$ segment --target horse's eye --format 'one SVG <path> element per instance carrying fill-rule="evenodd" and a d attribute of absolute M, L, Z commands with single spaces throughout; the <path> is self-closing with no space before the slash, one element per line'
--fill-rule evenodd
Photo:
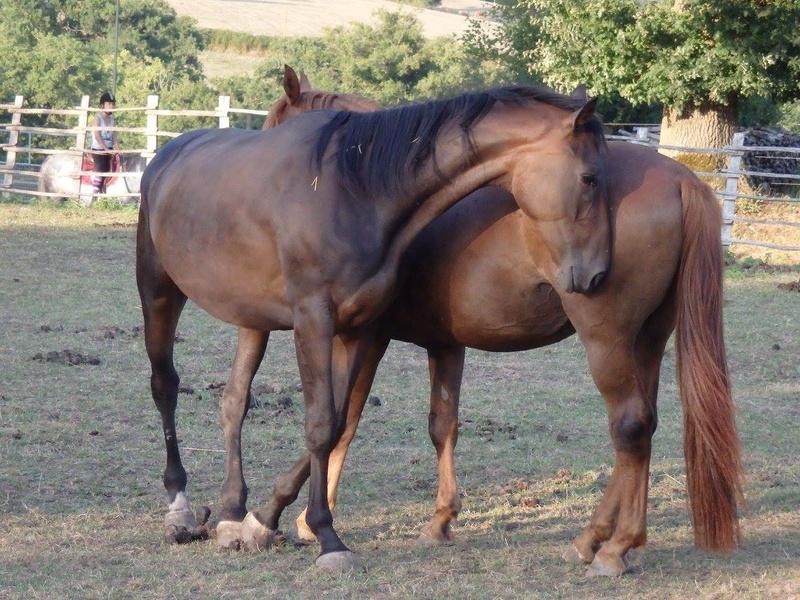
<path fill-rule="evenodd" d="M 581 182 L 585 185 L 593 188 L 597 186 L 598 180 L 596 174 L 585 173 L 581 175 Z"/>

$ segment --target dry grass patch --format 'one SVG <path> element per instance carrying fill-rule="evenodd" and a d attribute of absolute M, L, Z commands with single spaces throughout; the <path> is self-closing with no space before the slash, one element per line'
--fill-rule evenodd
<path fill-rule="evenodd" d="M 285 545 L 259 555 L 221 552 L 211 543 L 170 547 L 162 542 L 161 521 L 167 505 L 161 479 L 165 459 L 158 416 L 148 392 L 149 371 L 139 328 L 141 320 L 133 274 L 135 213 L 0 204 L 0 465 L 0 598 L 459 598 L 791 598 L 800 580 L 800 464 L 800 438 L 796 432 L 800 394 L 800 327 L 796 295 L 777 286 L 800 278 L 798 268 L 732 270 L 726 280 L 726 328 L 738 419 L 749 474 L 743 548 L 724 558 L 695 551 L 688 519 L 681 442 L 681 414 L 674 383 L 673 350 L 667 351 L 660 390 L 660 425 L 654 441 L 649 510 L 649 545 L 632 557 L 633 573 L 616 580 L 585 579 L 582 568 L 561 561 L 561 553 L 586 523 L 603 490 L 613 462 L 604 409 L 588 373 L 581 344 L 575 338 L 538 351 L 508 354 L 468 352 L 457 459 L 464 504 L 452 548 L 418 549 L 413 542 L 433 509 L 436 464 L 427 433 L 426 353 L 407 344 L 393 344 L 379 371 L 373 392 L 382 402 L 368 407 L 347 464 L 336 514 L 337 529 L 369 568 L 365 574 L 328 576 L 312 568 L 316 548 Z M 235 331 L 189 306 L 180 324 L 176 357 L 185 390 L 179 397 L 178 424 L 193 503 L 214 506 L 222 481 L 222 438 L 218 425 L 219 382 L 226 379 L 235 346 Z M 261 407 L 253 409 L 244 428 L 245 470 L 254 507 L 268 498 L 275 477 L 303 449 L 302 412 L 291 334 L 274 334 L 256 383 Z M 66 349 L 100 358 L 100 365 L 36 361 L 32 356 Z M 289 529 L 300 507 L 289 508 L 282 525 Z"/>

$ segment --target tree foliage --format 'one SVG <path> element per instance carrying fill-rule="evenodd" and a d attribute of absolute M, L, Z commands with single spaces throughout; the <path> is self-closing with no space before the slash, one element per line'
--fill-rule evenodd
<path fill-rule="evenodd" d="M 409 13 L 379 11 L 377 25 L 356 24 L 329 29 L 323 37 L 288 40 L 275 53 L 272 58 L 257 69 L 255 79 L 267 83 L 273 91 L 275 83 L 280 81 L 284 62 L 307 72 L 316 88 L 364 95 L 387 105 L 424 97 L 437 96 L 492 83 L 493 70 L 481 68 L 481 64 L 466 54 L 461 45 L 450 39 L 427 40 L 416 17 Z"/>
<path fill-rule="evenodd" d="M 23 94 L 31 104 L 55 107 L 74 106 L 82 94 L 89 92 L 99 93 L 114 86 L 111 64 L 115 43 L 115 3 L 104 0 L 0 0 L 0 99 L 9 101 L 14 94 Z M 158 83 L 162 89 L 185 79 L 198 82 L 203 75 L 197 55 L 202 47 L 202 37 L 189 19 L 177 17 L 174 10 L 163 0 L 120 0 L 119 53 L 127 52 L 127 66 L 140 62 L 144 67 L 158 60 L 164 69 Z"/>
<path fill-rule="evenodd" d="M 494 49 L 494 57 L 502 55 L 501 48 L 516 49 L 508 59 L 513 69 L 526 64 L 531 77 L 539 76 L 550 85 L 568 88 L 583 82 L 593 93 L 607 95 L 616 92 L 633 104 L 661 104 L 677 111 L 690 110 L 711 103 L 735 107 L 740 100 L 762 96 L 781 103 L 800 97 L 800 37 L 796 25 L 800 20 L 800 0 L 682 0 L 677 3 L 673 0 L 496 0 L 500 25 L 494 35 L 471 43 L 473 47 Z"/>

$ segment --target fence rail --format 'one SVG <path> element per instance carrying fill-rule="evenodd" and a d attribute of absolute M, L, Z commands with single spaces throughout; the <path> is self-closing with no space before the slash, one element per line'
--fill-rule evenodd
<path fill-rule="evenodd" d="M 63 195 L 38 190 L 38 158 L 56 154 L 81 155 L 87 152 L 86 145 L 87 139 L 97 128 L 89 126 L 89 115 L 100 109 L 89 107 L 89 95 L 82 97 L 79 107 L 64 109 L 25 108 L 23 96 L 17 96 L 12 104 L 0 104 L 0 159 L 5 153 L 5 159 L 0 161 L 0 195 L 16 194 L 34 197 L 59 197 Z M 721 149 L 676 147 L 659 145 L 658 127 L 636 124 L 606 137 L 644 145 L 662 150 L 725 156 L 726 166 L 718 172 L 696 172 L 701 177 L 718 179 L 720 186 L 725 185 L 718 192 L 723 208 L 723 225 L 721 236 L 723 245 L 739 244 L 756 246 L 790 252 L 800 252 L 800 246 L 775 244 L 765 241 L 735 238 L 732 234 L 734 223 L 762 226 L 800 227 L 800 223 L 778 219 L 757 219 L 736 215 L 737 201 L 743 200 L 770 203 L 785 203 L 791 205 L 800 203 L 800 196 L 784 195 L 777 197 L 742 189 L 742 180 L 755 177 L 774 180 L 781 185 L 800 185 L 800 167 L 792 174 L 746 169 L 741 161 L 745 153 L 759 152 L 780 153 L 800 164 L 800 148 L 776 146 L 745 146 L 743 133 L 736 133 L 729 145 Z M 212 109 L 191 109 L 171 110 L 159 108 L 159 96 L 150 95 L 145 107 L 129 107 L 113 109 L 115 113 L 144 113 L 145 127 L 115 127 L 113 131 L 135 135 L 143 140 L 142 147 L 128 149 L 119 152 L 139 154 L 149 161 L 155 154 L 161 138 L 173 138 L 183 133 L 160 129 L 161 117 L 215 118 L 220 128 L 230 127 L 231 115 L 247 115 L 249 124 L 252 116 L 266 116 L 267 111 L 231 107 L 229 96 L 219 96 L 217 106 Z M 75 126 L 55 127 L 30 126 L 22 124 L 22 117 L 31 115 L 40 116 L 52 115 L 76 119 Z M 33 135 L 75 139 L 75 144 L 66 149 L 38 148 L 30 144 Z M 140 173 L 123 172 L 116 175 L 136 178 Z M 29 156 L 25 164 L 17 160 L 22 154 Z M 74 173 L 76 178 L 88 174 L 82 171 Z M 27 146 L 21 142 L 22 135 L 27 135 Z"/>

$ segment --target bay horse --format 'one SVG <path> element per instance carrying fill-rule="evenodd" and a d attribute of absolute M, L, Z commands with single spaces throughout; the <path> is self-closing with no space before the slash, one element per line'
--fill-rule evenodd
<path fill-rule="evenodd" d="M 199 130 L 180 135 L 163 147 L 144 172 L 137 240 L 137 285 L 142 303 L 153 398 L 161 414 L 167 453 L 164 483 L 170 499 L 167 526 L 190 531 L 196 524 L 185 492 L 186 474 L 179 458 L 174 416 L 179 380 L 173 361 L 174 334 L 187 297 L 212 315 L 239 327 L 239 342 L 232 372 L 223 394 L 222 420 L 228 452 L 228 428 L 241 429 L 252 379 L 263 355 L 270 330 L 293 329 L 305 400 L 305 425 L 310 477 L 306 522 L 320 544 L 317 567 L 332 570 L 352 569 L 354 557 L 335 531 L 326 493 L 329 454 L 341 432 L 354 379 L 373 344 L 374 320 L 386 309 L 397 290 L 399 263 L 412 240 L 434 219 L 473 190 L 492 183 L 510 191 L 536 231 L 536 243 L 549 260 L 541 267 L 560 292 L 591 294 L 610 268 L 610 229 L 604 165 L 606 146 L 594 100 L 577 99 L 538 87 L 509 86 L 398 108 L 365 113 L 321 111 L 304 113 L 269 131 Z M 243 545 L 260 549 L 272 541 L 280 514 L 269 507 L 247 513 L 241 524 Z M 245 506 L 242 497 L 222 506 Z M 232 452 L 225 461 L 240 461 L 240 453 Z M 222 499 L 229 498 L 227 476 Z"/>
<path fill-rule="evenodd" d="M 366 356 L 349 400 L 346 429 L 330 456 L 328 500 L 333 507 L 344 459 L 355 432 L 379 362 L 392 338 L 427 348 L 431 379 L 429 431 L 437 453 L 440 476 L 435 513 L 418 538 L 424 546 L 452 543 L 450 524 L 460 510 L 453 454 L 459 432 L 457 415 L 466 346 L 494 352 L 528 350 L 559 342 L 577 332 L 587 351 L 591 373 L 605 401 L 616 455 L 611 481 L 589 524 L 564 557 L 589 564 L 588 575 L 619 575 L 627 569 L 627 552 L 646 543 L 646 515 L 651 441 L 657 425 L 657 392 L 660 367 L 668 337 L 675 331 L 679 387 L 685 418 L 684 443 L 689 497 L 697 547 L 726 553 L 739 543 L 737 507 L 742 499 L 742 469 L 722 331 L 722 287 L 723 265 L 719 236 L 721 216 L 714 192 L 684 166 L 647 148 L 611 141 L 608 155 L 609 189 L 615 245 L 608 279 L 594 295 L 566 295 L 546 277 L 548 256 L 542 256 L 533 242 L 535 233 L 508 193 L 494 186 L 480 189 L 433 221 L 411 245 L 402 269 L 411 273 L 387 312 L 380 317 L 374 346 Z M 307 454 L 276 484 L 269 511 L 278 514 L 295 499 L 310 470 Z M 303 511 L 296 523 L 300 538 L 314 540 Z M 244 487 L 240 462 L 237 478 Z"/>
<path fill-rule="evenodd" d="M 92 180 L 93 161 L 90 153 L 85 153 L 81 156 L 66 154 L 53 154 L 45 158 L 40 169 L 37 189 L 41 192 L 61 194 L 65 198 L 75 198 L 84 206 L 90 206 L 94 199 Z M 114 175 L 107 178 L 106 192 L 122 203 L 132 203 L 137 201 L 140 188 L 140 177 L 135 175 Z M 146 165 L 146 160 L 139 154 L 133 153 L 114 154 L 112 158 L 112 171 L 116 173 L 142 173 Z M 81 176 L 81 172 L 87 173 Z"/>

